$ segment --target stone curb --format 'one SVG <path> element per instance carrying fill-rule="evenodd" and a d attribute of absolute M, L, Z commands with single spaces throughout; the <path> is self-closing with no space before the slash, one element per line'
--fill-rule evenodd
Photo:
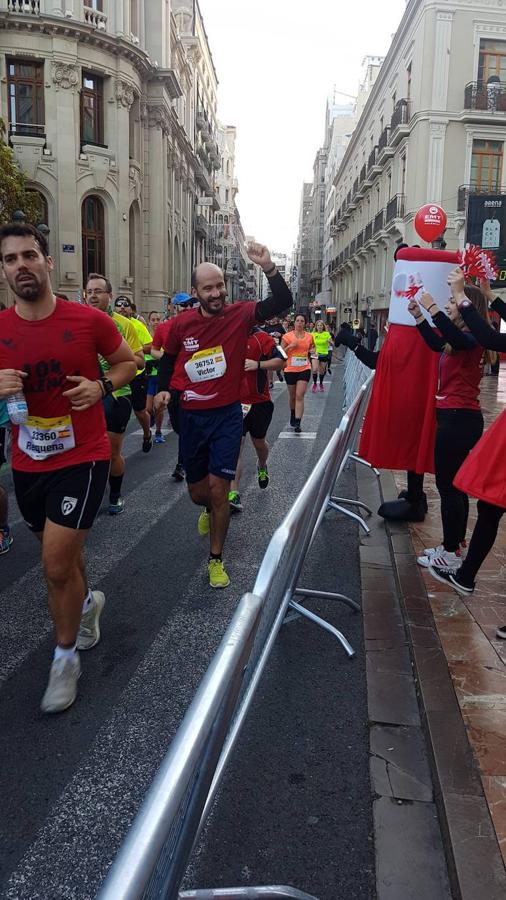
<path fill-rule="evenodd" d="M 395 799 L 402 800 L 402 787 L 414 804 L 426 804 L 437 810 L 439 820 L 438 835 L 428 827 L 428 820 L 419 823 L 425 841 L 436 838 L 433 851 L 437 860 L 440 845 L 444 849 L 449 880 L 445 888 L 440 859 L 435 869 L 423 871 L 414 893 L 407 889 L 403 860 L 399 859 L 400 870 L 391 872 L 393 860 L 381 859 L 390 852 L 377 827 L 382 825 L 375 813 L 378 900 L 439 899 L 451 896 L 465 900 L 475 900 L 479 896 L 492 900 L 503 900 L 506 896 L 506 873 L 475 759 L 467 735 L 445 656 L 441 646 L 426 589 L 416 564 L 409 526 L 401 523 L 387 525 L 374 514 L 369 521 L 371 536 L 362 538 L 360 548 L 368 686 L 369 715 L 371 723 L 386 722 L 389 716 L 394 727 L 421 729 L 417 739 L 418 750 L 423 736 L 422 754 L 428 758 L 435 796 L 429 798 L 420 792 L 420 783 L 404 785 L 390 778 L 388 784 Z M 397 490 L 391 472 L 383 472 L 380 479 L 363 466 L 357 465 L 358 496 L 375 511 L 383 500 L 397 497 Z M 385 782 L 380 780 L 375 752 L 375 723 L 371 730 L 371 778 L 374 790 L 384 799 Z M 399 838 L 411 866 L 412 840 L 421 836 L 401 822 Z"/>

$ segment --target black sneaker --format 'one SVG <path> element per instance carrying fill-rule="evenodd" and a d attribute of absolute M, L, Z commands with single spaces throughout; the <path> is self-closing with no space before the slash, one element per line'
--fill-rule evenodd
<path fill-rule="evenodd" d="M 175 468 L 171 476 L 175 481 L 179 482 L 183 481 L 185 477 L 185 473 L 184 469 L 182 465 L 178 463 Z"/>
<path fill-rule="evenodd" d="M 147 453 L 151 451 L 153 445 L 152 434 L 150 430 L 149 436 L 148 438 L 144 438 L 143 440 L 142 447 L 142 452 Z"/>
<path fill-rule="evenodd" d="M 496 636 L 501 639 L 506 639 L 506 625 L 505 625 L 498 627 L 496 630 Z"/>
<path fill-rule="evenodd" d="M 232 513 L 242 512 L 243 508 L 239 493 L 236 491 L 229 491 L 228 497 L 230 508 Z"/>
<path fill-rule="evenodd" d="M 296 424 L 294 428 L 295 433 L 301 433 L 302 431 L 301 425 L 300 424 Z"/>
<path fill-rule="evenodd" d="M 428 570 L 433 577 L 440 582 L 449 584 L 460 594 L 464 596 L 471 595 L 474 591 L 474 586 L 467 586 L 460 582 L 458 578 L 458 572 L 453 573 L 435 565 L 429 565 Z"/>
<path fill-rule="evenodd" d="M 290 427 L 295 427 L 296 423 L 295 415 L 294 411 L 291 411 L 290 418 Z"/>

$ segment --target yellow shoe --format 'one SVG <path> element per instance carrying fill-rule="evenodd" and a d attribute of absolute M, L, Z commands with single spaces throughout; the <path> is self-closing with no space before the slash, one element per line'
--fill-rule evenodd
<path fill-rule="evenodd" d="M 201 513 L 198 519 L 198 532 L 200 536 L 207 536 L 210 532 L 210 512 L 204 509 Z"/>
<path fill-rule="evenodd" d="M 208 563 L 209 581 L 211 587 L 216 588 L 226 588 L 230 583 L 230 579 L 224 568 L 222 560 L 218 559 L 210 559 Z"/>

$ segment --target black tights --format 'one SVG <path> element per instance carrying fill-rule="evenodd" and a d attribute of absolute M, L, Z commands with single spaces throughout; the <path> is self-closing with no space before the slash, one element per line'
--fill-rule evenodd
<path fill-rule="evenodd" d="M 469 511 L 469 501 L 466 494 L 454 487 L 453 480 L 468 454 L 481 437 L 483 430 L 483 417 L 480 411 L 467 409 L 437 409 L 437 427 L 435 449 L 436 484 L 441 500 L 441 514 L 443 529 L 443 544 L 446 551 L 455 552 L 465 537 Z"/>
<path fill-rule="evenodd" d="M 473 587 L 476 576 L 482 564 L 492 548 L 496 538 L 500 521 L 502 516 L 506 510 L 500 507 L 479 500 L 477 504 L 478 517 L 470 543 L 467 556 L 458 572 L 458 580 L 469 587 Z"/>

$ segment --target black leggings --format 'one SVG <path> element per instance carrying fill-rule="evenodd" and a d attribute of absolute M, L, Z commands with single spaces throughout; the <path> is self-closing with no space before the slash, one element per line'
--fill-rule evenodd
<path fill-rule="evenodd" d="M 468 454 L 481 437 L 483 430 L 483 417 L 481 411 L 466 409 L 437 409 L 437 428 L 435 446 L 435 460 L 436 484 L 441 500 L 441 514 L 443 529 L 443 545 L 448 552 L 455 552 L 459 547 L 460 542 L 465 539 L 469 509 L 469 501 L 467 495 L 454 487 L 453 480 Z"/>
<path fill-rule="evenodd" d="M 506 510 L 481 500 L 477 502 L 478 517 L 469 546 L 469 550 L 466 558 L 458 572 L 458 579 L 465 585 L 473 587 L 476 576 L 482 564 L 492 548 L 496 538 L 499 525 L 502 516 Z"/>

